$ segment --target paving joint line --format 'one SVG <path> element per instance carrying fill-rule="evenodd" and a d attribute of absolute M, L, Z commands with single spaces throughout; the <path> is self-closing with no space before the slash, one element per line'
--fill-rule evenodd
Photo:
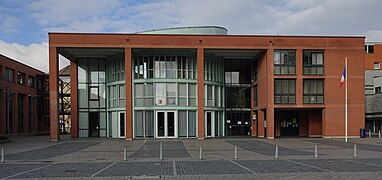
<path fill-rule="evenodd" d="M 177 176 L 176 165 L 176 164 L 175 160 L 172 161 L 173 163 L 172 162 L 173 166 L 173 176 Z"/>
<path fill-rule="evenodd" d="M 90 176 L 90 177 L 94 177 L 104 171 L 117 163 L 118 162 L 115 162 L 109 165 L 97 172 Z"/>
<path fill-rule="evenodd" d="M 369 165 L 377 167 L 382 167 L 382 165 L 380 165 L 371 163 L 356 161 L 347 159 L 343 159 L 343 161 L 355 162 L 356 163 Z"/>
<path fill-rule="evenodd" d="M 252 173 L 253 174 L 257 174 L 257 173 L 246 167 L 234 161 L 230 160 L 227 160 L 230 162 L 240 167 L 241 168 L 246 170 Z"/>
<path fill-rule="evenodd" d="M 1 179 L 7 179 L 18 176 L 24 174 L 35 171 L 41 169 L 46 168 L 44 167 L 48 167 L 56 164 L 58 163 L 54 163 L 50 164 L 40 167 L 26 171 L 22 172 L 9 176 L 8 176 L 4 178 Z"/>
<path fill-rule="evenodd" d="M 311 165 L 303 163 L 302 163 L 288 159 L 283 159 L 286 161 L 298 164 L 305 166 L 306 166 L 317 169 L 322 170 L 328 172 L 335 172 L 327 169 L 326 169 Z"/>

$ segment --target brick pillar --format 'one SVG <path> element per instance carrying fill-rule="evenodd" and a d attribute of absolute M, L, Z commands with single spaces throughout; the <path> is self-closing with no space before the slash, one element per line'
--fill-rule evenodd
<path fill-rule="evenodd" d="M 78 66 L 77 62 L 73 61 L 70 61 L 70 87 L 71 113 L 71 137 L 74 138 L 78 138 Z"/>
<path fill-rule="evenodd" d="M 274 51 L 273 47 L 270 47 L 267 52 L 267 60 L 266 58 L 267 66 L 267 75 L 266 73 L 267 79 L 267 92 L 267 99 L 266 120 L 266 134 L 267 138 L 272 139 L 274 139 L 274 127 L 275 123 L 274 120 Z"/>
<path fill-rule="evenodd" d="M 205 129 L 204 124 L 204 99 L 204 48 L 198 48 L 197 51 L 197 89 L 198 109 L 198 139 L 204 139 L 204 133 Z"/>
<path fill-rule="evenodd" d="M 253 119 L 251 121 L 251 135 L 253 136 L 257 136 L 257 126 L 256 122 L 258 121 L 257 114 L 256 112 L 258 111 L 253 111 L 252 109 L 251 113 L 251 117 L 249 118 Z M 256 119 L 253 118 L 255 117 Z"/>
<path fill-rule="evenodd" d="M 258 117 L 257 118 L 258 124 L 257 129 L 258 127 L 257 131 L 258 129 L 258 137 L 264 137 L 264 112 L 263 110 L 258 110 L 257 115 Z"/>
<path fill-rule="evenodd" d="M 59 127 L 59 112 L 58 93 L 59 93 L 58 88 L 58 71 L 59 73 L 58 66 L 58 59 L 57 48 L 55 47 L 49 47 L 49 91 L 50 111 L 50 140 L 53 141 L 58 141 L 60 140 Z"/>
<path fill-rule="evenodd" d="M 303 81 L 302 76 L 303 70 L 302 72 L 303 56 L 302 49 L 297 49 L 296 52 L 296 78 L 297 76 L 296 83 L 296 105 L 302 105 L 303 103 L 303 99 L 302 101 L 303 95 Z"/>
<path fill-rule="evenodd" d="M 132 126 L 133 118 L 133 106 L 132 101 L 133 97 L 132 90 L 132 64 L 132 51 L 130 47 L 126 47 L 125 50 L 125 74 L 126 94 L 126 119 L 126 140 L 132 140 L 133 136 L 133 124 Z"/>

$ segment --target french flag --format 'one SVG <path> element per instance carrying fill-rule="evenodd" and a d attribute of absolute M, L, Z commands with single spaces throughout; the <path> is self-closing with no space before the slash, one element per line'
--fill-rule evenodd
<path fill-rule="evenodd" d="M 341 78 L 340 87 L 343 87 L 345 82 L 346 71 L 346 67 L 345 67 Z"/>

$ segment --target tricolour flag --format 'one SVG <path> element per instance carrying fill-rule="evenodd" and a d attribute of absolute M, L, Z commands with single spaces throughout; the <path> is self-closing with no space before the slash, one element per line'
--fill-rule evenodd
<path fill-rule="evenodd" d="M 346 73 L 346 67 L 345 67 L 341 78 L 340 87 L 344 86 Z"/>

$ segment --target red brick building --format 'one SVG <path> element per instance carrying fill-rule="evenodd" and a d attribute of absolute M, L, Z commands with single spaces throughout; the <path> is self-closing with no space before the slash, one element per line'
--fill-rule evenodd
<path fill-rule="evenodd" d="M 365 126 L 364 70 L 365 66 L 364 37 L 320 36 L 284 36 L 228 35 L 221 33 L 205 34 L 102 34 L 80 33 L 49 33 L 50 103 L 51 140 L 59 140 L 58 77 L 58 54 L 70 59 L 71 99 L 71 137 L 110 137 L 130 139 L 141 138 L 202 138 L 239 135 L 265 137 L 272 139 L 280 136 L 335 137 L 345 137 L 345 89 L 339 86 L 344 66 L 344 58 L 348 57 L 348 136 L 359 137 L 359 129 Z M 225 28 L 211 27 L 223 31 Z"/>
<path fill-rule="evenodd" d="M 43 108 L 42 103 L 38 103 L 41 99 L 37 92 L 38 86 L 42 84 L 38 82 L 40 76 L 45 74 L 45 73 L 0 54 L 0 135 L 25 134 L 34 133 L 44 131 L 49 131 L 49 121 L 44 121 L 42 116 L 39 113 L 39 109 Z"/>

